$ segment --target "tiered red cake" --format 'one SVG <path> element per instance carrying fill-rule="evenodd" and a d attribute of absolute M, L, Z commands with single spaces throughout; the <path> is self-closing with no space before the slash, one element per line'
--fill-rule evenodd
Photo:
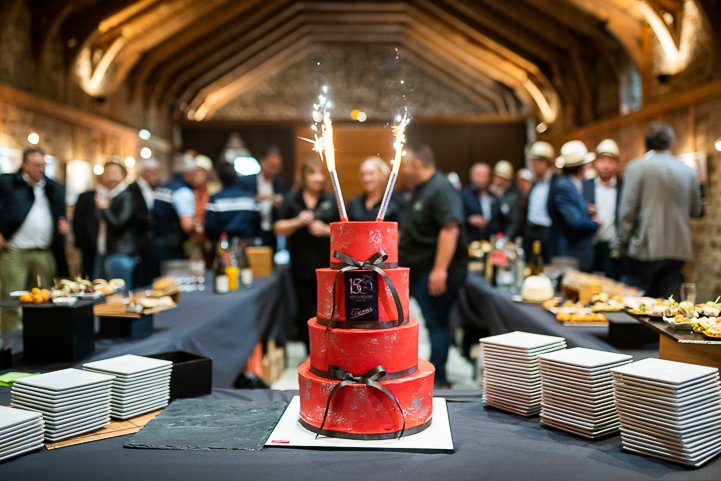
<path fill-rule="evenodd" d="M 434 368 L 430 363 L 418 359 L 418 320 L 409 317 L 409 269 L 398 267 L 397 242 L 397 224 L 389 222 L 341 222 L 331 224 L 331 268 L 317 269 L 318 289 L 317 317 L 308 320 L 310 339 L 310 359 L 299 367 L 300 407 L 300 422 L 308 429 L 328 436 L 363 439 L 386 439 L 419 432 L 431 423 Z"/>

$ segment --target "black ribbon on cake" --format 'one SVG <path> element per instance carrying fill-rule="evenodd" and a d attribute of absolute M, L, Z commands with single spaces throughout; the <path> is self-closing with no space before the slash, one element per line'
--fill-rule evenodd
<path fill-rule="evenodd" d="M 381 364 L 360 375 L 355 375 L 338 366 L 332 365 L 328 367 L 328 372 L 334 380 L 341 381 L 335 385 L 329 394 L 323 418 L 319 429 L 312 429 L 316 434 L 316 438 L 321 434 L 333 437 L 345 437 L 340 432 L 328 430 L 323 430 L 330 410 L 331 403 L 336 393 L 345 387 L 354 384 L 361 384 L 378 390 L 390 398 L 398 409 L 402 420 L 402 427 L 400 431 L 397 431 L 399 440 L 405 432 L 406 423 L 404 414 L 401 406 L 394 394 L 379 382 L 382 379 L 386 376 L 386 370 Z M 371 439 L 382 439 L 387 436 L 387 432 L 382 434 L 366 434 L 364 435 L 354 434 L 354 438 Z M 395 437 L 396 432 L 394 432 L 392 437 Z"/>
<path fill-rule="evenodd" d="M 384 263 L 388 256 L 385 251 L 380 250 L 364 261 L 360 261 L 348 255 L 336 250 L 332 256 L 341 261 L 343 266 L 338 271 L 334 279 L 332 292 L 333 304 L 330 319 L 318 319 L 318 323 L 328 328 L 369 329 L 381 329 L 397 327 L 405 323 L 408 319 L 404 317 L 402 303 L 399 294 L 392 281 L 383 268 L 390 268 Z M 355 270 L 367 270 L 375 272 L 384 279 L 391 293 L 396 307 L 397 319 L 390 321 L 381 321 L 373 322 L 345 320 L 347 321 L 335 321 L 337 285 L 343 274 Z"/>

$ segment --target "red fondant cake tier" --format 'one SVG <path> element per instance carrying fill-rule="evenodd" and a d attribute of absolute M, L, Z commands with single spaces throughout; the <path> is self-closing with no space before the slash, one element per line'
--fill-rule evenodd
<path fill-rule="evenodd" d="M 342 437 L 358 437 L 366 435 L 394 437 L 402 428 L 403 424 L 400 412 L 393 401 L 385 394 L 379 390 L 363 384 L 351 384 L 338 390 L 332 400 L 323 430 Z M 380 382 L 397 398 L 405 416 L 406 433 L 414 433 L 427 426 L 431 420 L 432 410 L 434 367 L 429 362 L 418 360 L 418 372 L 410 376 L 389 381 Z M 300 406 L 300 419 L 306 425 L 316 430 L 321 426 L 330 392 L 339 381 L 333 381 L 316 376 L 310 372 L 310 362 L 306 361 L 299 368 Z M 352 373 L 358 375 L 364 373 Z"/>
<path fill-rule="evenodd" d="M 324 320 L 330 320 L 333 309 L 333 284 L 338 270 L 323 268 L 316 270 L 317 284 L 317 317 Z M 402 319 L 409 317 L 409 268 L 394 268 L 384 270 L 393 284 L 399 296 L 403 310 Z M 378 276 L 378 318 L 380 322 L 397 320 L 396 306 L 390 289 L 385 280 L 382 276 Z M 336 285 L 336 307 L 333 321 L 346 321 L 345 292 L 345 285 L 342 273 Z"/>
<path fill-rule="evenodd" d="M 326 332 L 326 328 L 314 318 L 308 322 L 310 341 L 310 361 L 312 367 L 321 371 L 327 371 L 329 365 L 339 366 L 353 373 L 363 373 L 379 365 L 383 365 L 388 373 L 400 373 L 414 368 L 418 361 L 418 337 L 419 325 L 417 319 L 412 319 L 407 323 L 397 328 L 380 330 L 374 329 L 331 329 Z"/>
<path fill-rule="evenodd" d="M 368 259 L 380 250 L 385 251 L 388 257 L 385 262 L 392 265 L 397 264 L 398 260 L 397 248 L 398 242 L 397 223 L 393 222 L 338 222 L 330 224 L 331 234 L 330 265 L 335 268 L 342 262 L 338 259 L 334 259 L 333 254 L 337 250 L 361 262 Z"/>

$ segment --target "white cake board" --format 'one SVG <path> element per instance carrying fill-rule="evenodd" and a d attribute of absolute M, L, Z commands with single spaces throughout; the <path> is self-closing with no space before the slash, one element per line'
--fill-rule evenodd
<path fill-rule="evenodd" d="M 320 436 L 316 440 L 316 434 L 308 430 L 299 423 L 300 401 L 299 396 L 294 396 L 265 444 L 266 447 L 337 449 L 392 450 L 419 452 L 445 452 L 452 453 L 454 448 L 445 398 L 434 398 L 432 423 L 429 427 L 419 433 L 398 439 L 382 440 L 353 440 Z"/>

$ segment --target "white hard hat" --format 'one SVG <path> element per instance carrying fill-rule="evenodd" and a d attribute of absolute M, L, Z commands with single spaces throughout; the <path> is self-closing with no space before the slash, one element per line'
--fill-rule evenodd
<path fill-rule="evenodd" d="M 598 145 L 595 150 L 597 156 L 604 155 L 616 158 L 617 160 L 620 156 L 620 150 L 617 143 L 611 139 L 603 139 Z"/>
<path fill-rule="evenodd" d="M 583 142 L 579 140 L 572 140 L 565 143 L 561 148 L 560 155 L 556 160 L 556 167 L 563 168 L 574 167 L 592 162 L 596 158 L 595 154 L 588 152 L 587 148 Z"/>
<path fill-rule="evenodd" d="M 547 142 L 543 141 L 537 141 L 532 144 L 530 149 L 529 156 L 531 158 L 540 158 L 548 160 L 549 162 L 553 159 L 555 155 L 555 151 L 552 145 Z"/>

